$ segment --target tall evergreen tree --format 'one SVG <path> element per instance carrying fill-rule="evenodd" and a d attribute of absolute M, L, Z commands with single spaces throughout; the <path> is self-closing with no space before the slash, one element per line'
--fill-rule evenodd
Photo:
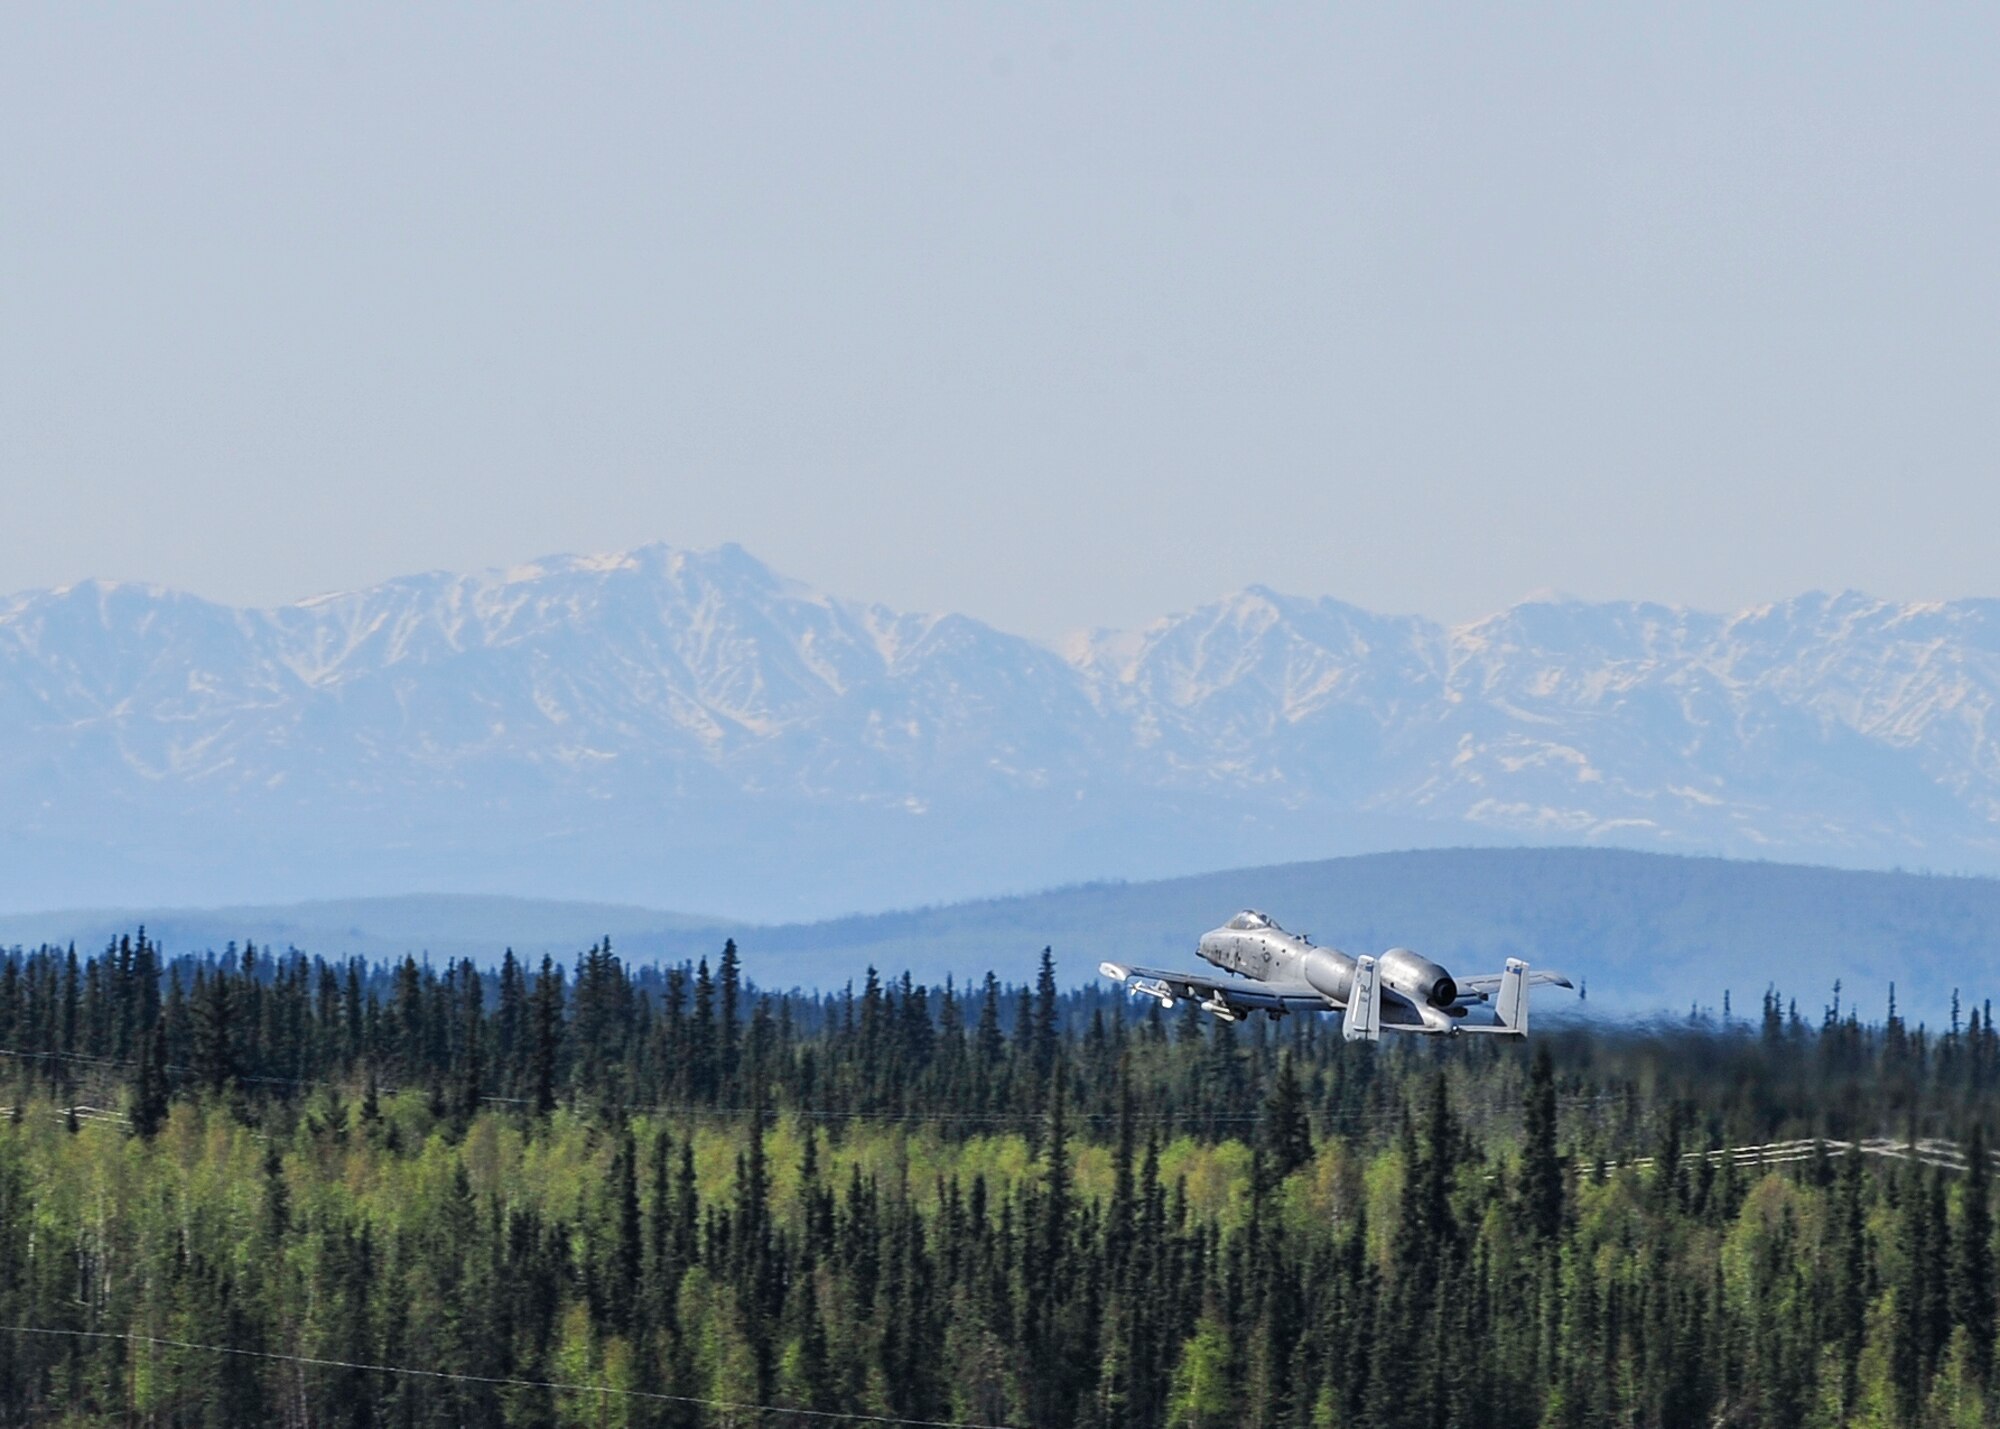
<path fill-rule="evenodd" d="M 1312 1160 L 1313 1149 L 1305 1102 L 1292 1057 L 1288 1053 L 1280 1055 L 1277 1071 L 1262 1109 L 1259 1122 L 1260 1146 L 1268 1173 L 1275 1184 Z"/>
<path fill-rule="evenodd" d="M 609 1258 L 606 1270 L 606 1293 L 608 1320 L 619 1333 L 630 1335 L 637 1326 L 641 1315 L 640 1291 L 645 1265 L 645 1249 L 638 1189 L 636 1146 L 629 1130 L 622 1138 L 612 1160 Z"/>
<path fill-rule="evenodd" d="M 714 1003 L 715 991 L 707 961 L 705 957 L 698 962 L 694 984 L 693 1009 L 690 1026 L 689 1075 L 692 1090 L 700 1101 L 714 1101 L 719 1087 L 718 1072 L 719 1055 Z"/>
<path fill-rule="evenodd" d="M 562 1033 L 563 994 L 560 973 L 550 956 L 545 954 L 533 993 L 534 1042 L 532 1066 L 533 1087 L 531 1104 L 538 1115 L 546 1116 L 555 1109 L 557 1066 Z"/>
<path fill-rule="evenodd" d="M 1058 1002 L 1056 976 L 1051 947 L 1045 947 L 1041 953 L 1037 976 L 1033 1020 L 1033 1037 L 1031 1050 L 1036 1076 L 1045 1086 L 1053 1070 L 1058 1042 Z"/>
<path fill-rule="evenodd" d="M 739 1000 L 741 993 L 741 965 L 736 942 L 731 938 L 726 940 L 718 963 L 717 982 L 718 1007 L 717 1046 L 717 1074 L 725 1086 L 733 1086 L 738 1073 L 740 1057 Z"/>
<path fill-rule="evenodd" d="M 236 1089 L 240 1072 L 231 980 L 224 966 L 219 964 L 212 970 L 197 970 L 194 996 L 191 1011 L 194 1073 L 197 1083 L 210 1093 L 219 1095 Z"/>
<path fill-rule="evenodd" d="M 1553 1061 L 1546 1041 L 1537 1046 L 1531 1066 L 1530 1081 L 1524 1105 L 1524 1126 L 1520 1192 L 1524 1219 L 1535 1235 L 1546 1241 L 1554 1238 L 1562 1226 L 1565 1171 L 1557 1151 L 1557 1113 Z"/>
<path fill-rule="evenodd" d="M 460 972 L 462 1015 L 457 1083 L 454 1097 L 457 1115 L 467 1122 L 478 1112 L 483 1097 L 486 1076 L 484 1051 L 485 1029 L 482 983 L 477 970 L 469 958 L 462 962 Z"/>
<path fill-rule="evenodd" d="M 1994 1233 L 1991 1206 L 1991 1170 L 1983 1122 L 1974 1118 L 1965 1146 L 1967 1170 L 1961 1189 L 1961 1212 L 1950 1278 L 1951 1318 L 1966 1331 L 1973 1366 L 1982 1385 L 1989 1378 L 1996 1327 Z"/>
<path fill-rule="evenodd" d="M 166 1124 L 170 1113 L 169 1090 L 167 1079 L 164 1025 L 156 1020 L 142 1042 L 132 1104 L 131 1117 L 134 1133 L 143 1140 L 150 1142 Z"/>

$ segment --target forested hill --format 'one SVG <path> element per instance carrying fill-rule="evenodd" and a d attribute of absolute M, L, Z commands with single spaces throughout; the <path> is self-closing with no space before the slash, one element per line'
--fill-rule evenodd
<path fill-rule="evenodd" d="M 1995 1422 L 1996 1274 L 1990 1139 L 2000 1044 L 1984 1007 L 1939 1034 L 1853 1015 L 1807 1020 L 1768 1000 L 1734 1029 L 1563 1030 L 1528 1048 L 1493 1038 L 1345 1044 L 1321 1017 L 1229 1025 L 1088 990 L 1062 995 L 1046 962 L 1031 986 L 934 990 L 898 977 L 825 998 L 760 994 L 730 948 L 693 969 L 631 969 L 600 945 L 558 967 L 369 967 L 257 952 L 167 965 L 145 939 L 122 939 L 102 955 L 43 949 L 0 959 L 0 1423 L 78 1426 L 714 1426 L 890 1423 L 966 1429 L 1594 1429 L 1595 1425 L 1972 1426 Z"/>
<path fill-rule="evenodd" d="M 1720 1009 L 1727 991 L 1739 1013 L 1774 985 L 1817 1013 L 1838 979 L 1851 997 L 1881 1006 L 1893 981 L 1905 1008 L 1934 1022 L 1943 1018 L 1955 987 L 1968 999 L 2000 994 L 2000 880 L 1857 871 L 1592 849 L 1458 849 L 1401 852 L 1224 872 L 1155 882 L 1083 886 L 1024 897 L 757 931 L 746 937 L 773 976 L 826 985 L 828 969 L 909 967 L 934 980 L 951 971 L 963 980 L 993 966 L 1018 975 L 1041 944 L 1055 947 L 1073 977 L 1091 976 L 1098 960 L 1189 962 L 1197 936 L 1243 906 L 1260 908 L 1318 941 L 1356 952 L 1410 945 L 1458 969 L 1498 969 L 1512 955 L 1586 979 L 1591 1007 L 1621 1011 Z"/>
<path fill-rule="evenodd" d="M 1053 947 L 1065 982 L 1087 980 L 1101 959 L 1187 962 L 1197 936 L 1243 906 L 1262 907 L 1288 926 L 1354 952 L 1409 944 L 1459 969 L 1497 969 L 1510 954 L 1587 979 L 1590 1011 L 1721 1010 L 1726 992 L 1739 1013 L 1774 985 L 1816 1015 L 1838 979 L 1849 997 L 1880 1011 L 1893 981 L 1907 1013 L 1938 1026 L 1956 987 L 1968 1002 L 2000 993 L 2000 881 L 1831 869 L 1590 849 L 1463 849 L 1379 854 L 1139 883 L 1085 885 L 1036 894 L 802 924 L 757 926 L 622 907 L 482 898 L 378 899 L 221 911 L 135 910 L 0 917 L 0 944 L 76 941 L 87 950 L 143 922 L 171 952 L 223 947 L 230 940 L 379 959 L 409 952 L 495 964 L 503 948 L 564 958 L 606 933 L 626 958 L 681 960 L 712 954 L 726 936 L 737 937 L 767 985 L 833 989 L 862 978 L 868 966 L 965 984 L 989 971 L 1023 979 L 1043 945 Z"/>

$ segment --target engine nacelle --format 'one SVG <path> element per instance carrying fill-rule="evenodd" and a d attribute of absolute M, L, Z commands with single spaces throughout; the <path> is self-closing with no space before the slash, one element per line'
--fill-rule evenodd
<path fill-rule="evenodd" d="M 1349 959 L 1315 947 L 1306 952 L 1300 962 L 1300 972 L 1313 989 L 1337 1003 L 1345 1005 L 1350 995 L 1353 981 L 1353 965 Z"/>
<path fill-rule="evenodd" d="M 1446 970 L 1434 962 L 1407 948 L 1393 948 L 1379 959 L 1381 982 L 1417 1004 L 1440 1008 L 1448 1007 L 1456 1001 L 1458 992 L 1455 982 Z"/>

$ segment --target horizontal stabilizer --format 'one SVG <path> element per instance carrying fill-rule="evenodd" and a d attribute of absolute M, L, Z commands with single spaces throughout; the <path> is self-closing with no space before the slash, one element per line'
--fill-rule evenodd
<path fill-rule="evenodd" d="M 1459 1032 L 1526 1037 L 1528 1030 L 1528 990 L 1531 985 L 1552 980 L 1531 973 L 1527 963 L 1518 959 L 1508 959 L 1505 972 L 1496 975 L 1497 985 L 1492 995 L 1495 1019 L 1492 1023 L 1466 1021 L 1458 1025 Z"/>
<path fill-rule="evenodd" d="M 1459 976 L 1456 980 L 1461 995 L 1470 999 L 1486 1000 L 1496 993 L 1505 977 L 1504 973 Z M 1526 980 L 1530 986 L 1554 986 L 1572 990 L 1574 985 L 1568 977 L 1558 972 L 1543 970 L 1530 970 Z"/>

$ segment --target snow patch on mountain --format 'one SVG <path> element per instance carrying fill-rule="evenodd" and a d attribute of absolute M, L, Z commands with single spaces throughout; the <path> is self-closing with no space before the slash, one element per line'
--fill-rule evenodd
<path fill-rule="evenodd" d="M 1000 887 L 1062 858 L 1078 878 L 1118 869 L 1121 846 L 1170 851 L 1183 833 L 1217 858 L 1265 856 L 1292 831 L 1303 856 L 1344 819 L 1378 817 L 1431 828 L 1793 857 L 2000 868 L 2000 601 L 1893 603 L 1853 592 L 1813 593 L 1725 616 L 1644 602 L 1590 603 L 1547 594 L 1456 627 L 1253 587 L 1131 631 L 1082 631 L 1045 646 L 957 614 L 912 614 L 830 596 L 779 575 L 735 545 L 699 552 L 658 545 L 607 555 L 545 557 L 499 571 L 424 573 L 268 610 L 237 610 L 157 587 L 97 581 L 0 598 L 0 793 L 29 838 L 147 849 L 151 858 L 199 858 L 202 848 L 295 846 L 310 831 L 329 854 L 371 837 L 412 850 L 412 886 L 429 879 L 426 848 L 540 847 L 560 834 L 566 859 L 641 858 L 651 838 L 697 867 L 711 845 L 777 869 L 866 858 L 869 838 L 901 837 L 870 819 L 924 819 L 953 831 L 949 858 L 987 864 Z"/>

